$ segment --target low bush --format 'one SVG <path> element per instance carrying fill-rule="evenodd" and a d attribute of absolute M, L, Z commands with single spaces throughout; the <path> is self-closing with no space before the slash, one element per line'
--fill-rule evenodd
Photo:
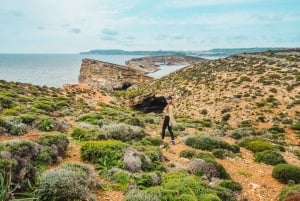
<path fill-rule="evenodd" d="M 94 140 L 99 139 L 98 134 L 99 136 L 99 129 L 97 129 L 93 127 L 89 129 L 88 128 L 76 127 L 74 128 L 73 129 L 71 135 L 74 139 L 81 140 Z"/>
<path fill-rule="evenodd" d="M 191 159 L 192 158 L 195 156 L 196 152 L 195 150 L 184 150 L 180 152 L 180 157 Z"/>
<path fill-rule="evenodd" d="M 159 137 L 144 137 L 141 141 L 137 142 L 140 143 L 142 145 L 146 145 L 159 146 L 163 144 L 163 140 Z"/>
<path fill-rule="evenodd" d="M 160 201 L 159 197 L 156 194 L 156 193 L 140 190 L 135 189 L 130 191 L 129 191 L 126 196 L 126 201 Z"/>
<path fill-rule="evenodd" d="M 297 184 L 300 183 L 300 167 L 294 165 L 284 164 L 278 164 L 273 168 L 272 175 L 273 177 L 283 183 L 290 183 L 288 182 L 293 181 Z"/>
<path fill-rule="evenodd" d="M 119 140 L 125 142 L 129 142 L 133 140 L 140 140 L 146 136 L 146 134 L 142 128 L 137 126 L 132 126 L 127 124 L 121 123 L 117 124 L 104 125 L 100 130 L 101 135 L 105 138 L 103 139 L 110 139 Z"/>
<path fill-rule="evenodd" d="M 239 128 L 235 129 L 232 131 L 230 136 L 235 139 L 240 139 L 244 137 L 249 137 L 247 136 L 255 135 L 256 133 L 255 129 L 254 129 L 250 127 L 242 127 L 244 128 Z"/>
<path fill-rule="evenodd" d="M 115 167 L 106 171 L 104 175 L 106 179 L 119 185 L 115 187 L 123 191 L 127 190 L 132 182 L 132 174 L 129 172 L 125 170 L 119 168 L 115 168 Z"/>
<path fill-rule="evenodd" d="M 58 155 L 63 156 L 65 153 L 67 149 L 69 142 L 66 135 L 63 134 L 58 132 L 55 132 L 47 134 L 41 136 L 38 141 L 41 144 L 45 146 L 51 147 L 53 149 L 57 150 L 58 154 Z"/>
<path fill-rule="evenodd" d="M 300 184 L 297 185 L 287 186 L 282 189 L 278 197 L 279 199 L 279 201 L 296 201 L 300 200 Z"/>
<path fill-rule="evenodd" d="M 125 147 L 129 146 L 124 143 L 120 141 L 114 140 L 109 140 L 105 141 L 88 141 L 83 143 L 81 148 L 80 150 L 81 156 L 83 160 L 90 161 L 94 163 L 97 163 L 101 158 L 108 157 L 109 160 L 115 160 L 119 161 L 122 157 L 122 151 Z"/>
<path fill-rule="evenodd" d="M 1 94 L 0 99 L 0 106 L 5 109 L 8 109 L 14 107 L 15 105 L 13 101 L 14 100 L 10 100 L 12 99 L 6 96 L 2 96 Z"/>
<path fill-rule="evenodd" d="M 1 126 L 6 130 L 8 134 L 16 136 L 22 135 L 27 133 L 29 129 L 27 125 L 23 123 L 22 122 L 21 118 L 13 116 L 6 116 L 8 117 L 1 118 L 0 121 L 0 126 Z"/>
<path fill-rule="evenodd" d="M 65 164 L 62 166 L 46 171 L 42 174 L 39 182 L 37 194 L 38 194 L 39 200 L 43 201 L 54 200 L 64 200 L 68 201 L 75 200 L 89 200 L 94 199 L 92 193 L 92 189 L 96 187 L 96 182 L 94 179 L 94 175 L 92 169 L 85 165 L 79 164 L 75 164 L 71 163 L 69 164 Z"/>
<path fill-rule="evenodd" d="M 213 194 L 204 194 L 200 196 L 199 200 L 204 201 L 221 201 L 221 200 L 217 195 Z"/>
<path fill-rule="evenodd" d="M 212 153 L 216 158 L 223 159 L 228 155 L 227 152 L 227 150 L 221 149 L 215 149 L 211 151 L 213 152 Z"/>
<path fill-rule="evenodd" d="M 254 157 L 256 162 L 265 163 L 265 164 L 274 165 L 286 163 L 286 162 L 282 155 L 279 153 L 275 151 L 271 150 L 267 150 L 265 151 L 259 152 L 254 155 Z"/>
<path fill-rule="evenodd" d="M 135 175 L 135 181 L 136 185 L 143 189 L 145 189 L 147 187 L 160 185 L 161 183 L 161 175 L 158 173 L 154 172 L 150 172 L 148 173 L 143 173 Z"/>
<path fill-rule="evenodd" d="M 242 189 L 242 188 L 241 184 L 238 183 L 232 180 L 222 180 L 219 184 L 219 186 L 229 189 L 233 191 L 241 191 Z"/>
<path fill-rule="evenodd" d="M 300 130 L 300 122 L 296 123 L 292 125 L 291 124 L 291 129 L 294 130 Z"/>
<path fill-rule="evenodd" d="M 274 146 L 272 145 L 267 141 L 259 139 L 257 139 L 247 138 L 243 140 L 238 144 L 243 147 L 244 147 L 249 150 L 255 153 L 257 152 L 261 152 L 267 150 L 273 150 L 274 148 Z"/>
<path fill-rule="evenodd" d="M 43 136 L 36 142 L 31 141 L 27 140 L 13 140 L 0 143 L 0 169 L 7 170 L 11 171 L 12 178 L 11 179 L 13 185 L 18 187 L 22 189 L 27 185 L 28 181 L 32 184 L 34 184 L 36 180 L 37 170 L 38 172 L 38 166 L 43 164 L 46 165 L 54 162 L 58 162 L 60 158 L 64 155 L 68 145 L 67 137 L 60 134 L 52 134 Z"/>
<path fill-rule="evenodd" d="M 211 151 L 214 149 L 218 149 L 218 148 L 222 149 L 226 149 L 236 153 L 240 151 L 238 146 L 231 145 L 226 142 L 222 141 L 223 140 L 216 139 L 210 136 L 204 135 L 201 135 L 197 136 L 189 137 L 185 140 L 185 144 L 194 148 L 199 149 Z"/>

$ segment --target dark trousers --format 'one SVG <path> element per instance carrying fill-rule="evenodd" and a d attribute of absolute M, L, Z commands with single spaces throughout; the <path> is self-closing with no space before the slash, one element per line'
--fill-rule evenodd
<path fill-rule="evenodd" d="M 164 139 L 165 135 L 165 131 L 167 127 L 170 134 L 172 140 L 174 140 L 174 135 L 172 129 L 172 128 L 173 127 L 169 126 L 170 118 L 169 116 L 165 116 L 162 129 L 162 139 Z"/>

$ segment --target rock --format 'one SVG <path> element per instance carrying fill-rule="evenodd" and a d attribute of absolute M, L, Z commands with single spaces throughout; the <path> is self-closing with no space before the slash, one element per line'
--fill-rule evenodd
<path fill-rule="evenodd" d="M 145 75 L 141 72 L 136 70 L 129 67 L 95 60 L 89 59 L 83 59 L 82 61 L 79 78 L 79 84 L 88 84 L 97 89 L 115 90 L 116 89 L 126 89 L 133 85 L 139 84 L 153 80 L 154 79 Z"/>

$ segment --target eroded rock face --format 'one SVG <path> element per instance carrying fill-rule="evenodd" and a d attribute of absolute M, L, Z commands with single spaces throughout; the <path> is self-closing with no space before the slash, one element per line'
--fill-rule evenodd
<path fill-rule="evenodd" d="M 79 78 L 79 84 L 88 84 L 98 89 L 116 90 L 120 89 L 124 89 L 124 90 L 133 85 L 144 83 L 153 80 L 153 78 L 144 75 L 143 73 L 125 66 L 104 62 L 91 59 L 83 59 L 82 61 Z"/>

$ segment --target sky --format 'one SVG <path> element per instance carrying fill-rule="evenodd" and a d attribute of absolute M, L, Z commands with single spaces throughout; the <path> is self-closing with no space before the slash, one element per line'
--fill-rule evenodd
<path fill-rule="evenodd" d="M 77 53 L 94 49 L 152 50 L 173 50 L 196 51 L 206 50 L 214 48 L 276 47 L 300 47 L 300 0 L 295 0 L 0 0 L 0 53 Z"/>

